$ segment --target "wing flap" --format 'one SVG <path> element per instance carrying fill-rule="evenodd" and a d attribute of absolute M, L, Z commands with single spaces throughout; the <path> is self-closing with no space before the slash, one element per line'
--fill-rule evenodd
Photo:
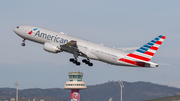
<path fill-rule="evenodd" d="M 67 51 L 73 53 L 74 57 L 76 58 L 80 55 L 84 55 L 81 51 L 80 53 L 80 49 L 79 51 L 77 44 L 77 41 L 71 40 L 71 41 L 65 44 L 60 46 L 62 50 L 66 50 Z"/>

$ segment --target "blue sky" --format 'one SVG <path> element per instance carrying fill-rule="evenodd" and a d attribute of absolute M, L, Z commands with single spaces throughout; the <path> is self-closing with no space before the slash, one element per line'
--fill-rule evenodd
<path fill-rule="evenodd" d="M 124 1 L 120 0 L 94 0 L 86 1 L 80 0 L 72 1 L 68 0 L 64 1 L 56 1 L 34 0 L 28 1 L 18 0 L 9 2 L 4 0 L 0 4 L 0 24 L 1 35 L 0 40 L 0 78 L 1 82 L 0 87 L 15 87 L 13 82 L 18 81 L 19 83 L 20 89 L 33 88 L 51 88 L 58 87 L 62 88 L 68 79 L 67 72 L 78 70 L 82 71 L 85 74 L 83 79 L 87 85 L 91 85 L 103 83 L 109 80 L 121 80 L 130 82 L 143 81 L 161 84 L 180 88 L 179 72 L 180 70 L 179 64 L 180 58 L 179 52 L 180 48 L 178 44 L 180 43 L 180 12 L 179 14 L 180 6 L 180 0 L 128 0 Z M 102 62 L 92 61 L 95 65 L 93 67 L 89 67 L 83 64 L 79 67 L 69 62 L 69 58 L 73 57 L 71 54 L 65 53 L 54 54 L 44 51 L 42 45 L 32 42 L 26 41 L 26 47 L 21 47 L 22 40 L 13 32 L 13 28 L 19 25 L 32 25 L 49 29 L 54 31 L 67 33 L 69 35 L 88 40 L 94 42 L 103 44 L 107 46 L 119 48 L 126 47 L 139 47 L 153 39 L 159 35 L 164 35 L 167 37 L 162 45 L 153 58 L 152 61 L 165 64 L 171 64 L 169 65 L 160 65 L 157 69 L 124 67 L 110 65 Z"/>

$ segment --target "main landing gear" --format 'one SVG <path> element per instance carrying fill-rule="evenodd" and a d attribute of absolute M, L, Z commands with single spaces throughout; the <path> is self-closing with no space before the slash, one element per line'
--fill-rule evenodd
<path fill-rule="evenodd" d="M 89 66 L 93 66 L 93 62 L 92 64 L 89 59 L 84 59 L 81 61 Z"/>
<path fill-rule="evenodd" d="M 25 46 L 25 39 L 21 40 L 24 42 L 20 45 Z"/>
<path fill-rule="evenodd" d="M 70 58 L 69 61 L 77 65 L 78 67 L 81 63 L 77 61 L 77 58 L 73 59 L 75 58 Z"/>
<path fill-rule="evenodd" d="M 77 65 L 78 66 L 82 64 L 79 62 L 78 62 L 77 58 L 73 59 L 75 58 L 70 58 L 69 61 Z M 93 62 L 92 64 L 89 59 L 84 59 L 81 61 L 89 66 L 93 66 Z"/>

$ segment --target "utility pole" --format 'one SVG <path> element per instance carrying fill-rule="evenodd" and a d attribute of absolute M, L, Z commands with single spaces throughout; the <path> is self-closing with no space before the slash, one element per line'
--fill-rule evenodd
<path fill-rule="evenodd" d="M 122 101 L 122 87 L 124 87 L 123 82 L 121 81 L 119 81 L 119 84 L 121 88 L 121 100 L 119 101 Z"/>
<path fill-rule="evenodd" d="M 109 101 L 112 101 L 113 98 L 112 99 L 110 96 Z"/>
<path fill-rule="evenodd" d="M 15 84 L 16 88 L 16 101 L 18 101 L 18 82 L 13 83 Z"/>

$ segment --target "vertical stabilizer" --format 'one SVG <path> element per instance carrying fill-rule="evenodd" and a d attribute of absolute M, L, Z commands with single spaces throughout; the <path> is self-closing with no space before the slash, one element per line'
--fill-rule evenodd
<path fill-rule="evenodd" d="M 128 54 L 125 58 L 125 59 L 137 61 L 149 62 L 159 48 L 162 43 L 166 37 L 162 35 L 160 35 L 153 40 L 144 45 L 132 53 Z"/>

